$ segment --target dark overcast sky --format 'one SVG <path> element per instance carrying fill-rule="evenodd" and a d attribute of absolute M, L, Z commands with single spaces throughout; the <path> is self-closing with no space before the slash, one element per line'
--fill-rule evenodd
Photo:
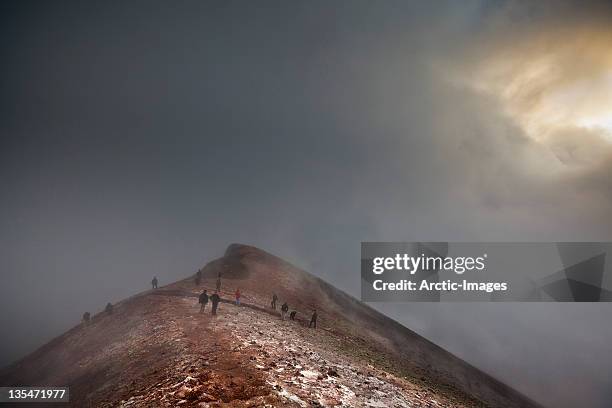
<path fill-rule="evenodd" d="M 547 36 L 551 44 L 565 43 L 558 28 L 606 26 L 611 10 L 583 2 L 477 2 L 288 2 L 13 2 L 0 5 L 0 300 L 2 336 L 0 364 L 7 364 L 78 322 L 80 315 L 147 288 L 153 274 L 163 283 L 187 276 L 234 241 L 256 245 L 305 268 L 358 297 L 360 241 L 612 240 L 612 151 L 608 143 L 596 145 L 599 156 L 561 165 L 547 144 L 534 141 L 491 93 L 482 93 L 455 79 L 475 63 L 509 44 L 531 44 L 525 33 Z M 392 317 L 552 408 L 612 406 L 612 307 L 606 304 L 390 304 L 376 306 Z"/>

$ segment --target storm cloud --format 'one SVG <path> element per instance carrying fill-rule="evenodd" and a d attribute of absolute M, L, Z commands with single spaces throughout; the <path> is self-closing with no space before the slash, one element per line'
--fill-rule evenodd
<path fill-rule="evenodd" d="M 608 241 L 612 239 L 612 142 L 599 105 L 607 105 L 612 87 L 601 89 L 612 69 L 609 45 L 612 11 L 602 2 L 440 2 L 434 5 L 414 2 L 249 2 L 163 3 L 3 3 L 1 16 L 0 134 L 0 250 L 1 364 L 11 362 L 78 322 L 80 316 L 146 288 L 154 274 L 162 284 L 182 278 L 220 254 L 231 241 L 252 244 L 276 254 L 358 296 L 360 241 Z M 610 308 L 607 304 L 378 304 L 378 309 L 549 407 L 610 407 L 612 379 Z"/>

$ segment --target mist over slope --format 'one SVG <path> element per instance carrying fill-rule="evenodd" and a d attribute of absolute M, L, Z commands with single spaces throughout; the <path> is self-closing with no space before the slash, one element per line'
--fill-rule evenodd
<path fill-rule="evenodd" d="M 264 251 L 250 246 L 235 244 L 228 247 L 224 256 L 203 266 L 200 284 L 193 277 L 131 297 L 115 305 L 112 315 L 104 312 L 95 315 L 90 323 L 76 326 L 18 362 L 0 371 L 0 385 L 45 385 L 70 386 L 72 406 L 321 406 L 508 407 L 538 407 L 536 403 L 364 304 L 319 279 Z M 205 288 L 212 292 L 220 274 L 222 302 L 217 316 L 200 312 L 196 297 Z M 296 313 L 296 320 L 281 320 L 278 311 L 269 307 L 273 292 L 279 297 L 278 308 L 285 301 Z M 317 329 L 307 328 L 310 315 L 315 307 L 319 316 Z M 242 294 L 242 306 L 232 304 L 234 291 L 239 288 Z"/>

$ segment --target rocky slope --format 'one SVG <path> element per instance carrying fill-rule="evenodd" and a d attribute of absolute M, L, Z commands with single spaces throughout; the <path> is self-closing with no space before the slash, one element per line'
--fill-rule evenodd
<path fill-rule="evenodd" d="M 537 407 L 535 403 L 390 319 L 315 277 L 257 248 L 241 245 L 231 245 L 224 256 L 205 265 L 200 285 L 195 284 L 193 277 L 125 300 L 116 305 L 112 314 L 98 313 L 88 325 L 78 325 L 25 358 L 0 372 L 0 385 L 43 385 L 70 386 L 72 407 L 116 407 L 214 407 L 218 406 L 249 407 L 272 406 L 289 407 Z M 213 290 L 219 272 L 222 277 L 222 302 L 217 316 L 199 312 L 197 296 L 203 288 Z M 297 314 L 296 321 L 284 320 L 269 305 L 273 292 L 279 296 L 279 305 L 286 301 Z M 319 313 L 318 329 L 309 329 L 307 322 L 314 307 Z M 236 306 L 231 301 L 236 287 L 242 291 L 242 306 Z"/>

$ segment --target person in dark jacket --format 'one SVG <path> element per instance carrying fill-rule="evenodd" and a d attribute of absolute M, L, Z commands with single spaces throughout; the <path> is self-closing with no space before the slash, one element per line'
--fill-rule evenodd
<path fill-rule="evenodd" d="M 289 308 L 287 303 L 285 301 L 281 307 L 281 319 L 284 320 Z"/>
<path fill-rule="evenodd" d="M 199 296 L 200 309 L 200 313 L 203 313 L 205 310 L 205 308 L 209 300 L 209 297 L 207 293 L 207 290 L 204 290 Z"/>
<path fill-rule="evenodd" d="M 152 289 L 157 289 L 158 287 L 158 281 L 156 276 L 155 275 L 151 282 L 152 286 Z"/>
<path fill-rule="evenodd" d="M 290 320 L 294 321 L 296 316 L 297 311 L 295 310 L 293 310 L 290 314 Z"/>
<path fill-rule="evenodd" d="M 217 313 L 217 311 L 218 305 L 221 299 L 216 290 L 213 295 L 210 298 L 210 299 L 212 303 L 212 315 L 216 315 Z"/>
<path fill-rule="evenodd" d="M 318 317 L 316 309 L 312 311 L 314 312 L 313 313 L 309 324 L 309 328 L 312 327 L 314 327 L 316 330 L 317 317 Z"/>
<path fill-rule="evenodd" d="M 276 294 L 273 294 L 271 305 L 272 309 L 276 310 L 276 305 L 278 298 Z"/>
<path fill-rule="evenodd" d="M 199 286 L 201 282 L 201 270 L 198 270 L 195 276 L 194 280 L 195 286 Z"/>
<path fill-rule="evenodd" d="M 91 316 L 89 312 L 85 312 L 82 317 L 83 323 L 84 325 L 88 325 L 90 321 L 90 318 Z"/>
<path fill-rule="evenodd" d="M 112 314 L 113 312 L 113 305 L 109 302 L 108 302 L 105 308 L 105 312 L 108 314 Z"/>

